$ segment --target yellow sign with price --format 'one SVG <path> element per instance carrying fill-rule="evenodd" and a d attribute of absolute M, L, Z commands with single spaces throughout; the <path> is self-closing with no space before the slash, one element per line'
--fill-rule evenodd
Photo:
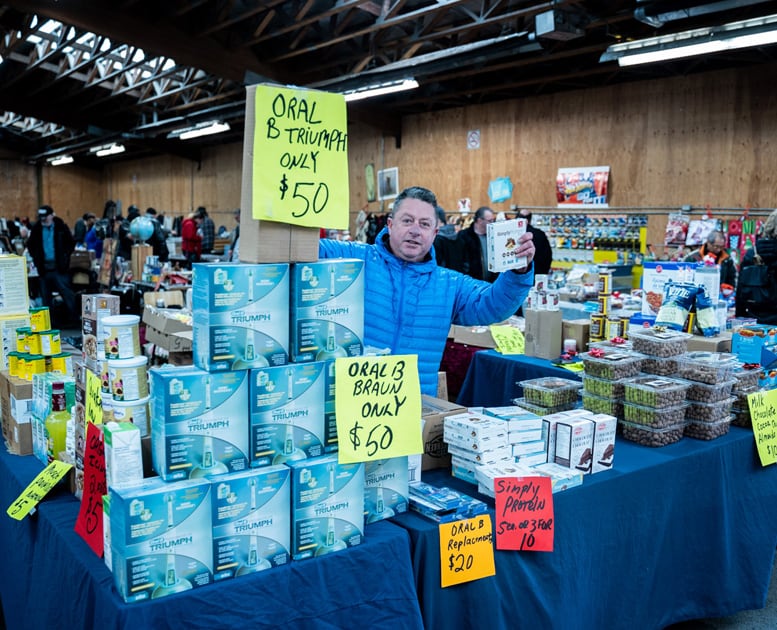
<path fill-rule="evenodd" d="M 422 453 L 421 398 L 416 355 L 396 355 L 343 358 L 335 360 L 335 406 L 339 448 L 338 459 L 340 463 L 354 463 Z"/>
<path fill-rule="evenodd" d="M 259 85 L 254 95 L 254 117 L 252 195 L 253 218 L 293 224 L 301 226 L 346 229 L 348 225 L 349 191 L 347 146 L 347 114 L 345 100 L 341 94 L 266 85 Z M 250 108 L 252 98 L 250 92 L 247 103 Z"/>
<path fill-rule="evenodd" d="M 523 333 L 518 329 L 509 325 L 490 325 L 490 331 L 497 345 L 497 350 L 502 354 L 523 354 L 525 349 L 525 339 Z"/>
<path fill-rule="evenodd" d="M 87 380 L 86 389 L 85 421 L 87 426 L 90 424 L 102 424 L 103 413 L 102 409 L 101 388 L 101 381 L 100 377 L 90 370 L 86 370 Z"/>
<path fill-rule="evenodd" d="M 777 389 L 765 391 L 761 391 L 750 394 L 747 397 L 757 449 L 763 467 L 777 462 Z"/>
<path fill-rule="evenodd" d="M 7 514 L 12 518 L 20 521 L 29 514 L 46 495 L 68 472 L 72 467 L 72 465 L 58 460 L 54 460 L 32 481 L 12 504 L 7 508 Z"/>
<path fill-rule="evenodd" d="M 441 582 L 442 588 L 495 575 L 492 523 L 489 514 L 483 514 L 467 520 L 439 524 L 439 531 Z"/>

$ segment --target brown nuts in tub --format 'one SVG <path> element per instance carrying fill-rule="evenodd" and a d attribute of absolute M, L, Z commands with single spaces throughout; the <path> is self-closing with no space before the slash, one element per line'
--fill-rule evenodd
<path fill-rule="evenodd" d="M 689 383 L 683 380 L 647 375 L 642 375 L 624 380 L 625 394 L 625 400 L 628 402 L 651 407 L 667 407 L 679 405 L 685 400 Z"/>
<path fill-rule="evenodd" d="M 623 422 L 622 425 L 622 437 L 645 446 L 656 447 L 665 446 L 680 441 L 683 436 L 684 423 L 660 429 Z"/>
<path fill-rule="evenodd" d="M 711 440 L 726 434 L 729 432 L 731 422 L 730 419 L 724 419 L 716 422 L 703 422 L 689 421 L 686 425 L 684 431 L 684 435 L 693 438 L 703 440 Z"/>
<path fill-rule="evenodd" d="M 699 382 L 691 382 L 690 386 L 686 394 L 687 400 L 711 403 L 729 399 L 732 387 L 736 381 L 732 380 L 715 385 L 709 385 Z"/>
<path fill-rule="evenodd" d="M 635 424 L 649 426 L 655 428 L 663 428 L 684 422 L 687 403 L 684 402 L 679 405 L 662 408 L 647 407 L 629 403 L 624 403 L 624 416 L 627 421 Z"/>
<path fill-rule="evenodd" d="M 632 342 L 633 351 L 654 356 L 664 357 L 668 357 L 680 355 L 686 352 L 688 338 L 692 335 L 676 331 L 667 331 L 651 328 L 652 329 L 630 330 L 629 337 Z"/>
<path fill-rule="evenodd" d="M 664 376 L 670 376 L 678 372 L 678 361 L 674 357 L 666 358 L 645 356 L 642 361 L 642 371 L 646 373 Z"/>

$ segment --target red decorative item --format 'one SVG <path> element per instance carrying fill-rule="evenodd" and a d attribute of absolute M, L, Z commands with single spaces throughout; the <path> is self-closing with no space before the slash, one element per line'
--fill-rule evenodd
<path fill-rule="evenodd" d="M 594 348 L 590 350 L 589 351 L 589 356 L 593 357 L 594 358 L 602 358 L 606 355 L 605 354 L 603 350 L 599 348 Z"/>

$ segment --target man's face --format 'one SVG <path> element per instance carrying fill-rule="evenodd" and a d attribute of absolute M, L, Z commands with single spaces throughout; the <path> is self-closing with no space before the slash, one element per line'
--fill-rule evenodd
<path fill-rule="evenodd" d="M 486 234 L 487 230 L 487 224 L 495 222 L 495 215 L 490 211 L 486 211 L 483 216 L 483 217 L 476 220 L 474 228 L 476 233 L 481 234 Z"/>
<path fill-rule="evenodd" d="M 710 252 L 716 254 L 720 254 L 723 250 L 725 245 L 725 241 L 721 238 L 717 238 L 714 243 L 710 244 L 708 248 Z"/>
<path fill-rule="evenodd" d="M 438 230 L 435 209 L 431 204 L 414 198 L 406 198 L 400 204 L 399 208 L 392 217 L 388 217 L 389 243 L 394 254 L 401 259 L 410 262 L 421 262 L 430 250 Z"/>
<path fill-rule="evenodd" d="M 49 215 L 41 216 L 41 224 L 46 227 L 51 226 L 53 223 L 53 214 L 47 214 Z"/>

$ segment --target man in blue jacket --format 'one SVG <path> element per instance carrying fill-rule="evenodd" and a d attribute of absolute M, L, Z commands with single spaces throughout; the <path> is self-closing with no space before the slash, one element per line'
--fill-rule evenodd
<path fill-rule="evenodd" d="M 533 284 L 533 266 L 534 248 L 530 232 L 522 236 L 517 247 L 517 256 L 527 256 L 527 268 L 503 273 L 491 284 L 437 265 L 432 247 L 438 226 L 435 210 L 437 203 L 434 193 L 420 186 L 404 189 L 396 198 L 386 226 L 378 235 L 374 245 L 348 241 L 320 240 L 319 251 L 320 258 L 358 258 L 365 261 L 365 346 L 390 349 L 392 354 L 417 354 L 421 393 L 437 396 L 437 374 L 451 323 L 462 325 L 485 325 L 501 321 L 512 315 L 523 302 Z"/>

